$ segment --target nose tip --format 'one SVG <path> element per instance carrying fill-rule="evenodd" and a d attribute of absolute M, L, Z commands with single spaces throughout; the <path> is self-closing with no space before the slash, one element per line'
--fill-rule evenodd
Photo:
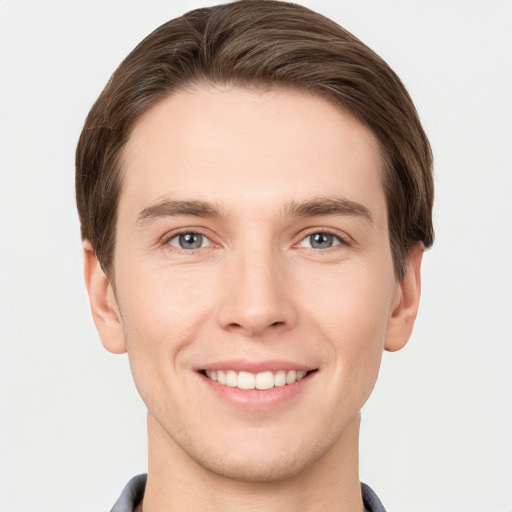
<path fill-rule="evenodd" d="M 253 309 L 247 309 L 243 312 L 243 307 L 239 307 L 235 318 L 238 321 L 232 321 L 223 325 L 227 330 L 234 331 L 240 331 L 249 336 L 257 336 L 268 330 L 277 330 L 286 326 L 289 322 L 284 319 L 284 314 L 282 320 L 273 320 L 279 315 L 279 311 L 270 307 L 265 311 L 257 311 Z"/>
<path fill-rule="evenodd" d="M 229 274 L 224 281 L 226 288 L 226 295 L 220 310 L 219 321 L 224 329 L 237 332 L 247 336 L 258 336 L 266 332 L 283 330 L 291 326 L 296 321 L 296 314 L 294 305 L 289 293 L 288 279 L 287 272 L 279 267 L 279 263 L 275 258 L 265 257 L 251 263 L 242 261 L 229 267 Z"/>

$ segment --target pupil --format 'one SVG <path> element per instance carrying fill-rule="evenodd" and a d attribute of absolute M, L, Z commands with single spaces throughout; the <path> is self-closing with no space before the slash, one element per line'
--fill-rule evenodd
<path fill-rule="evenodd" d="M 327 248 L 332 246 L 333 240 L 333 236 L 327 233 L 316 233 L 310 237 L 311 246 L 314 248 Z"/>
<path fill-rule="evenodd" d="M 193 249 L 200 248 L 202 244 L 202 235 L 195 233 L 187 233 L 179 236 L 179 243 L 182 248 L 187 249 Z"/>

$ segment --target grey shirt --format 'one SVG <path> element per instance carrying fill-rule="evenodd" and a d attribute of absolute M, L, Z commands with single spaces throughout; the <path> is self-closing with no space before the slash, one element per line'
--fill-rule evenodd
<path fill-rule="evenodd" d="M 142 499 L 144 494 L 147 475 L 145 473 L 132 478 L 124 488 L 119 498 L 111 510 L 111 512 L 133 512 Z M 361 483 L 361 487 L 364 506 L 368 512 L 386 512 L 378 497 L 368 485 Z"/>

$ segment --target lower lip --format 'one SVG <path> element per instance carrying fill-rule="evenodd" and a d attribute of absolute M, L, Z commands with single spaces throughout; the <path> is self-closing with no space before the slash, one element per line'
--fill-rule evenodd
<path fill-rule="evenodd" d="M 306 375 L 303 379 L 294 383 L 276 387 L 266 390 L 250 389 L 252 390 L 243 390 L 238 388 L 220 384 L 199 373 L 199 375 L 206 385 L 218 396 L 224 401 L 234 406 L 246 409 L 263 410 L 267 410 L 275 408 L 290 401 L 303 391 L 308 385 L 317 372 Z"/>

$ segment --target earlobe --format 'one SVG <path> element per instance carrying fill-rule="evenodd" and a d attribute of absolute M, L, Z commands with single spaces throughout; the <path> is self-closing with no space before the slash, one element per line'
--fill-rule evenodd
<path fill-rule="evenodd" d="M 89 241 L 85 240 L 83 243 L 84 259 L 84 275 L 94 321 L 104 347 L 112 353 L 122 353 L 126 352 L 126 346 L 121 321 L 120 313 L 110 280 L 105 274 Z"/>
<path fill-rule="evenodd" d="M 406 265 L 405 275 L 399 285 L 399 296 L 398 303 L 394 309 L 390 318 L 386 335 L 385 349 L 389 351 L 396 351 L 402 349 L 406 344 L 411 336 L 418 310 L 421 291 L 421 265 L 424 248 L 422 243 L 419 243 L 410 251 Z"/>

